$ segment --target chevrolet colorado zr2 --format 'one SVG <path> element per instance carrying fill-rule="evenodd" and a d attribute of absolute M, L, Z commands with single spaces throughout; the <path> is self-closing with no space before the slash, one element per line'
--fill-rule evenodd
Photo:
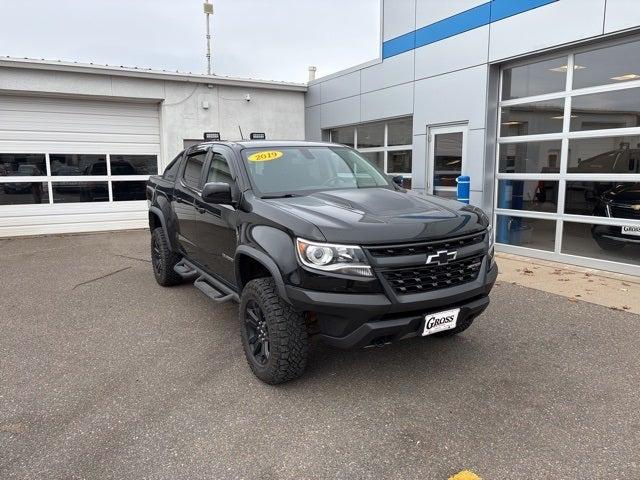
<path fill-rule="evenodd" d="M 492 231 L 487 216 L 479 208 L 443 198 L 422 195 L 403 189 L 352 148 L 332 143 L 256 141 L 205 142 L 185 150 L 174 159 L 161 176 L 151 176 L 147 185 L 153 273 L 159 285 L 170 286 L 189 280 L 214 301 L 238 301 L 241 340 L 250 369 L 261 380 L 272 385 L 299 377 L 305 370 L 310 339 L 313 335 L 333 346 L 344 348 L 375 346 L 415 336 L 451 336 L 466 330 L 489 303 L 488 296 L 498 274 L 494 258 Z"/>

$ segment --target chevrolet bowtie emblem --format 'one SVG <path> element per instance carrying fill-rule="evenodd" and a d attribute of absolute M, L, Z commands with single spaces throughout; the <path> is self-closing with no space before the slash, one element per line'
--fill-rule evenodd
<path fill-rule="evenodd" d="M 456 259 L 457 255 L 457 251 L 450 252 L 446 250 L 442 250 L 437 252 L 436 254 L 429 255 L 426 262 L 427 265 L 437 264 L 438 265 L 445 265 L 451 261 Z"/>

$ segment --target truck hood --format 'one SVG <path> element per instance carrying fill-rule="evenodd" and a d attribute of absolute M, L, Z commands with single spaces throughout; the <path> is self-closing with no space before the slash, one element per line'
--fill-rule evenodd
<path fill-rule="evenodd" d="M 265 200 L 269 204 L 309 222 L 316 226 L 329 242 L 365 245 L 392 243 L 402 243 L 435 239 L 457 236 L 484 230 L 488 224 L 480 210 L 457 202 L 437 197 L 382 188 L 355 189 L 333 190 L 315 193 L 306 196 Z"/>

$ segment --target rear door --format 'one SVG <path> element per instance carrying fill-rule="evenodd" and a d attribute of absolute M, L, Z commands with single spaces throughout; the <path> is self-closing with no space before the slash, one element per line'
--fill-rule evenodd
<path fill-rule="evenodd" d="M 196 149 L 187 152 L 183 167 L 175 184 L 172 206 L 178 222 L 178 241 L 185 254 L 189 259 L 197 261 L 201 255 L 197 242 L 197 200 L 200 196 L 203 183 L 204 169 L 208 154 L 207 149 Z"/>
<path fill-rule="evenodd" d="M 210 272 L 231 285 L 235 285 L 235 274 L 233 260 L 237 243 L 236 227 L 237 221 L 237 210 L 232 206 L 206 203 L 198 199 L 198 243 L 202 249 L 203 266 Z M 239 190 L 236 185 L 237 177 L 233 167 L 233 152 L 223 146 L 215 146 L 212 151 L 206 174 L 205 183 L 214 182 L 228 183 L 235 198 L 239 198 Z"/>

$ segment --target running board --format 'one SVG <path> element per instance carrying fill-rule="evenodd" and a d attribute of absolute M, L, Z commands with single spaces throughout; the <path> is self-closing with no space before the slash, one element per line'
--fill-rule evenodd
<path fill-rule="evenodd" d="M 186 280 L 191 280 L 195 277 L 194 286 L 215 302 L 221 303 L 231 301 L 239 302 L 239 296 L 229 287 L 201 270 L 196 266 L 187 260 L 184 259 L 174 266 L 174 271 Z"/>
<path fill-rule="evenodd" d="M 211 299 L 216 302 L 221 303 L 226 302 L 232 300 L 237 300 L 237 295 L 234 293 L 223 292 L 219 290 L 215 287 L 209 283 L 208 279 L 203 276 L 200 276 L 195 280 L 194 285 L 197 288 Z"/>
<path fill-rule="evenodd" d="M 174 266 L 174 271 L 179 274 L 182 278 L 187 279 L 194 277 L 199 275 L 199 273 L 194 267 L 188 264 L 184 259 Z"/>

